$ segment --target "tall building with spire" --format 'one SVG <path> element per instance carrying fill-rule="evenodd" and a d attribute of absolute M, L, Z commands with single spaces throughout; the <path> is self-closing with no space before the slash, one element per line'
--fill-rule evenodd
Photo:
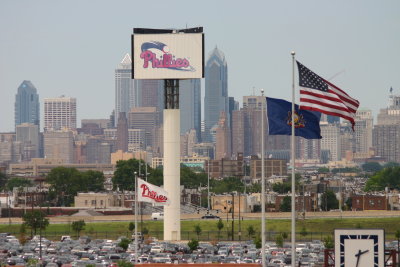
<path fill-rule="evenodd" d="M 228 85 L 227 86 L 228 78 L 228 73 L 227 63 L 224 54 L 216 46 L 212 52 L 211 52 L 206 64 L 205 69 L 205 87 L 204 110 L 205 132 L 205 137 L 208 142 L 212 139 L 210 131 L 218 122 L 221 110 L 222 111 L 229 116 L 229 108 Z M 229 122 L 231 118 L 227 118 Z"/>
<path fill-rule="evenodd" d="M 37 90 L 30 80 L 24 80 L 18 88 L 18 91 L 16 95 L 15 106 L 15 127 L 23 123 L 31 123 L 40 126 L 40 112 L 39 97 L 37 93 Z"/>
<path fill-rule="evenodd" d="M 127 53 L 122 60 L 118 66 L 115 71 L 115 115 L 114 122 L 117 123 L 120 112 L 125 112 L 127 115 L 131 108 L 136 107 L 136 100 L 134 84 L 131 74 L 131 70 L 132 66 L 131 65 L 132 61 L 130 55 Z"/>

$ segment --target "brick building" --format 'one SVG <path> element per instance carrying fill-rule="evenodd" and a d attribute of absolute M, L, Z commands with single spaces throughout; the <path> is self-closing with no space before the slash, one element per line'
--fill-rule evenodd
<path fill-rule="evenodd" d="M 386 196 L 384 195 L 353 195 L 352 198 L 352 210 L 354 211 L 375 210 L 387 210 L 390 208 L 388 204 L 388 200 Z"/>

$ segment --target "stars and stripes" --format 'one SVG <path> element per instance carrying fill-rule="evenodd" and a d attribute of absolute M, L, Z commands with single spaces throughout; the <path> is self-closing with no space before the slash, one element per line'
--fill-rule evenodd
<path fill-rule="evenodd" d="M 322 78 L 297 61 L 297 63 L 299 74 L 300 98 L 300 109 L 316 111 L 333 116 L 338 116 L 351 122 L 353 129 L 355 124 L 354 117 L 360 102 L 352 98 L 342 90 L 326 80 Z"/>

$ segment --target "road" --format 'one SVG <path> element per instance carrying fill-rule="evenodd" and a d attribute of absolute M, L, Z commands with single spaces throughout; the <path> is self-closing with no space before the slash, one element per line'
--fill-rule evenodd
<path fill-rule="evenodd" d="M 306 212 L 305 219 L 318 218 L 368 218 L 391 217 L 400 217 L 400 211 L 342 211 L 344 212 L 336 211 L 333 212 Z M 67 223 L 83 219 L 87 222 L 100 222 L 121 221 L 121 222 L 134 220 L 134 215 L 113 215 L 111 216 L 67 216 L 49 217 L 50 223 Z M 266 213 L 266 219 L 291 219 L 291 212 L 274 212 L 272 213 Z M 181 214 L 181 220 L 198 220 L 205 214 L 201 213 L 199 214 Z M 11 222 L 13 224 L 22 224 L 22 218 L 0 218 L 0 224 L 7 224 Z M 261 219 L 261 213 L 242 213 L 241 216 L 245 220 Z M 224 219 L 226 218 L 226 213 L 213 213 Z M 150 215 L 143 215 L 143 220 L 151 220 Z M 232 214 L 228 214 L 230 220 L 232 218 Z M 235 220 L 239 215 L 235 213 Z M 140 214 L 138 218 L 140 221 Z"/>

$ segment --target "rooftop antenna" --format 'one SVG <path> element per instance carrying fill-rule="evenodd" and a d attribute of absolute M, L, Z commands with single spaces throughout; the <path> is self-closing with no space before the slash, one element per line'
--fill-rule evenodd
<path fill-rule="evenodd" d="M 255 94 L 255 86 L 253 86 L 253 97 Z"/>

